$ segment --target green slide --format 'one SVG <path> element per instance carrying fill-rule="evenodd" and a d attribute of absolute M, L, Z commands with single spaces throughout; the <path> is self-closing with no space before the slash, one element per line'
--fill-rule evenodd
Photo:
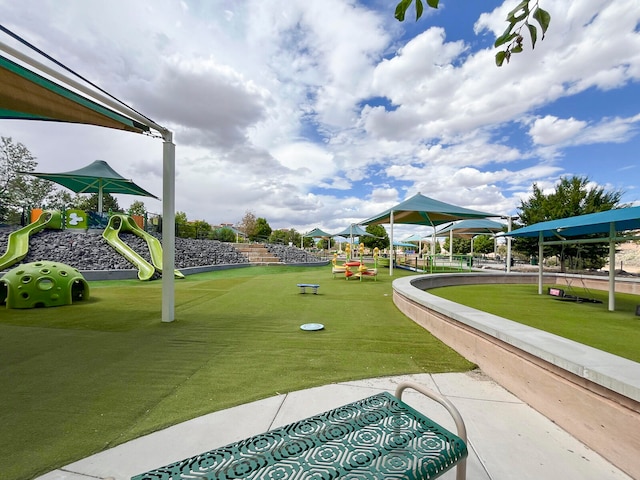
<path fill-rule="evenodd" d="M 60 212 L 56 211 L 44 211 L 37 220 L 24 227 L 9 234 L 7 249 L 4 255 L 0 257 L 0 271 L 1 271 L 21 261 L 27 255 L 29 246 L 29 238 L 31 234 L 36 233 L 46 228 L 55 229 L 60 229 L 62 225 L 62 220 Z"/>
<path fill-rule="evenodd" d="M 141 280 L 147 280 L 151 279 L 156 271 L 162 272 L 162 247 L 160 241 L 140 228 L 129 215 L 114 214 L 110 218 L 108 224 L 103 233 L 103 238 L 121 254 L 138 268 L 138 278 Z M 148 262 L 121 240 L 119 236 L 119 231 L 124 231 L 131 232 L 144 239 L 147 243 L 153 265 Z M 173 274 L 178 278 L 184 278 L 183 274 L 176 269 Z"/>

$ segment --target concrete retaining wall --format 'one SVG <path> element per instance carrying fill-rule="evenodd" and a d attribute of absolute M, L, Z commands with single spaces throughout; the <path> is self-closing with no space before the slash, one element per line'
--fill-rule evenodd
<path fill-rule="evenodd" d="M 634 478 L 640 478 L 640 462 L 637 457 L 640 450 L 640 364 L 524 325 L 434 296 L 423 290 L 439 286 L 484 283 L 538 283 L 536 274 L 501 274 L 471 273 L 405 277 L 393 281 L 393 302 L 406 315 L 469 360 L 475 363 L 487 374 L 507 389 Z M 553 283 L 557 280 L 554 275 L 545 276 L 545 283 Z M 588 287 L 606 289 L 607 279 L 603 278 L 604 283 Z"/>

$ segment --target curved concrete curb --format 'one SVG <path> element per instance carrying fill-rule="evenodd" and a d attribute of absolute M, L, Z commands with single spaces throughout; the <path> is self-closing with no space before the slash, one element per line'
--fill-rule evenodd
<path fill-rule="evenodd" d="M 537 283 L 537 275 L 525 274 L 500 274 L 472 273 L 465 274 L 404 277 L 393 281 L 394 303 L 403 313 L 478 366 L 492 378 L 633 477 L 640 478 L 640 464 L 637 460 L 637 453 L 640 449 L 640 364 L 518 323 L 434 296 L 423 290 L 437 286 L 482 283 Z M 546 277 L 547 281 L 554 282 L 555 278 Z"/>

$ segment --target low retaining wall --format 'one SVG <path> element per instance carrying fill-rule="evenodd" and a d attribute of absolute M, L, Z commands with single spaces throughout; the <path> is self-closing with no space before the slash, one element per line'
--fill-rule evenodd
<path fill-rule="evenodd" d="M 434 296 L 423 290 L 442 286 L 484 283 L 525 283 L 538 284 L 537 274 L 470 273 L 466 274 L 447 274 L 404 277 L 393 281 L 393 298 L 396 305 L 403 313 L 478 366 L 497 382 L 625 472 L 633 478 L 640 478 L 640 462 L 637 457 L 640 450 L 640 364 L 552 334 Z M 545 283 L 563 283 L 554 275 L 545 275 Z M 590 288 L 607 288 L 605 283 Z"/>
<path fill-rule="evenodd" d="M 138 271 L 133 268 L 128 270 L 82 270 L 81 273 L 87 281 L 115 280 L 136 279 Z M 180 268 L 179 271 L 185 275 L 185 276 L 219 270 L 223 270 L 268 265 L 257 263 L 239 263 L 237 264 L 222 264 L 194 267 Z M 268 264 L 270 266 L 297 266 L 301 267 L 316 266 L 327 266 L 329 261 L 318 262 L 287 264 L 280 263 Z"/>

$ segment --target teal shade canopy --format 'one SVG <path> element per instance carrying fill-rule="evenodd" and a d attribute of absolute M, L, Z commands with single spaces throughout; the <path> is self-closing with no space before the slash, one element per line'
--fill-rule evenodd
<path fill-rule="evenodd" d="M 486 219 L 470 219 L 456 222 L 437 231 L 435 235 L 440 236 L 445 234 L 448 235 L 450 231 L 454 237 L 470 239 L 478 235 L 494 235 L 504 230 L 505 226 L 504 224 L 494 221 Z"/>
<path fill-rule="evenodd" d="M 477 211 L 439 201 L 425 196 L 419 193 L 393 207 L 359 223 L 364 225 L 393 223 L 398 224 L 412 224 L 436 226 L 458 220 L 474 218 L 499 217 L 500 215 L 492 213 Z"/>
<path fill-rule="evenodd" d="M 137 185 L 131 180 L 123 177 L 119 174 L 106 162 L 102 160 L 97 160 L 86 166 L 72 171 L 56 173 L 26 172 L 21 172 L 54 182 L 67 188 L 76 193 L 87 193 L 91 194 L 95 193 L 99 195 L 99 211 L 102 212 L 101 201 L 104 193 L 115 194 L 125 194 L 143 196 L 149 197 L 157 199 L 156 196 Z"/>
<path fill-rule="evenodd" d="M 317 238 L 330 238 L 335 236 L 331 234 L 324 231 L 319 228 L 316 228 L 311 231 L 304 235 L 303 234 L 304 237 Z"/>
<path fill-rule="evenodd" d="M 554 237 L 576 237 L 595 234 L 608 234 L 612 231 L 621 232 L 640 229 L 640 207 L 628 207 L 560 219 L 541 222 L 505 233 L 504 236 L 521 237 L 538 237 L 542 233 L 543 238 Z"/>

